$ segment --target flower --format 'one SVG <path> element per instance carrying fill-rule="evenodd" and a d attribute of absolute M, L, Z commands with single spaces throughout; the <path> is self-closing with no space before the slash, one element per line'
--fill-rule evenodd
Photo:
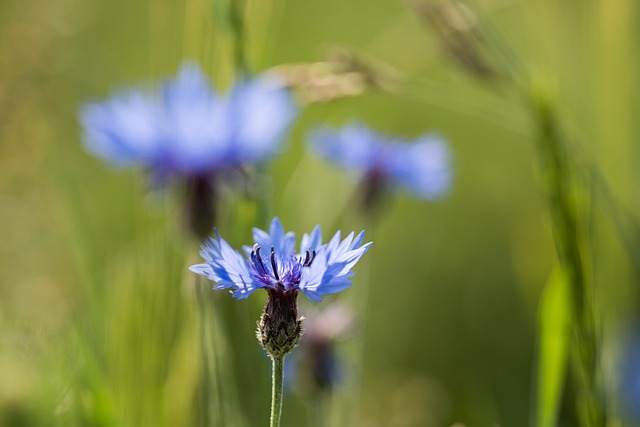
<path fill-rule="evenodd" d="M 450 187 L 451 171 L 449 162 L 450 154 L 449 149 L 444 141 L 435 136 L 426 134 L 419 137 L 411 144 L 378 134 L 361 124 L 354 123 L 346 125 L 341 130 L 319 129 L 312 131 L 309 137 L 309 146 L 315 153 L 345 169 L 360 173 L 366 190 L 365 202 L 371 203 L 381 188 L 400 187 L 421 198 L 428 200 L 436 199 L 446 193 Z"/>
<path fill-rule="evenodd" d="M 343 372 L 342 360 L 336 351 L 335 345 L 351 333 L 355 327 L 355 315 L 349 308 L 338 303 L 332 303 L 323 309 L 308 312 L 305 316 L 305 333 L 301 340 L 299 350 L 294 359 L 293 367 L 289 375 L 292 376 L 297 373 L 301 384 L 305 389 L 313 394 L 329 391 L 340 382 Z"/>
<path fill-rule="evenodd" d="M 302 291 L 312 302 L 320 301 L 322 296 L 339 292 L 351 286 L 352 268 L 371 245 L 371 242 L 361 245 L 364 237 L 364 231 L 354 237 L 353 231 L 343 241 L 339 230 L 328 243 L 322 244 L 321 228 L 317 225 L 310 234 L 304 234 L 301 240 L 299 253 L 295 251 L 295 235 L 291 232 L 285 232 L 278 218 L 274 218 L 271 223 L 269 233 L 257 228 L 253 228 L 254 246 L 244 246 L 246 257 L 232 247 L 216 232 L 216 238 L 209 238 L 202 246 L 201 255 L 207 263 L 190 266 L 190 270 L 216 282 L 214 289 L 232 288 L 232 295 L 236 298 L 245 298 L 259 288 L 264 288 L 268 291 L 295 293 Z"/>
<path fill-rule="evenodd" d="M 618 400 L 619 408 L 623 417 L 632 424 L 636 424 L 640 419 L 640 329 L 637 320 L 632 323 L 624 330 L 618 348 L 619 354 L 616 366 L 617 383 L 619 396 Z"/>
<path fill-rule="evenodd" d="M 355 239 L 353 231 L 343 241 L 339 230 L 327 244 L 322 244 L 321 228 L 317 225 L 310 234 L 303 235 L 299 252 L 295 252 L 295 234 L 285 232 L 279 220 L 273 218 L 269 233 L 254 227 L 253 234 L 255 245 L 243 247 L 246 257 L 234 249 L 216 233 L 216 239 L 210 238 L 202 245 L 201 255 L 207 262 L 191 266 L 190 270 L 216 282 L 214 289 L 232 288 L 232 295 L 237 298 L 245 298 L 259 288 L 263 288 L 269 293 L 264 312 L 258 325 L 258 339 L 265 350 L 275 359 L 281 359 L 296 346 L 302 333 L 302 319 L 298 318 L 297 295 L 300 290 L 312 301 L 320 301 L 324 295 L 336 293 L 350 286 L 351 269 L 368 249 L 372 242 L 361 245 L 364 235 L 362 231 Z"/>
<path fill-rule="evenodd" d="M 170 175 L 205 175 L 222 168 L 263 162 L 279 151 L 287 131 L 296 115 L 296 109 L 289 93 L 280 82 L 271 77 L 260 77 L 235 84 L 226 96 L 219 95 L 211 86 L 200 68 L 194 63 L 183 64 L 176 78 L 165 82 L 150 92 L 133 89 L 116 93 L 108 101 L 88 103 L 80 108 L 80 120 L 84 130 L 84 142 L 87 150 L 109 163 L 118 166 L 142 165 L 159 177 Z"/>
<path fill-rule="evenodd" d="M 266 161 L 280 150 L 286 134 L 296 115 L 296 108 L 290 94 L 282 83 L 272 77 L 261 77 L 236 83 L 226 96 L 220 95 L 211 86 L 200 68 L 194 63 L 184 63 L 175 79 L 165 81 L 149 92 L 133 89 L 117 92 L 108 101 L 88 103 L 82 106 L 79 114 L 84 133 L 84 143 L 87 150 L 108 163 L 117 166 L 141 166 L 148 170 L 153 184 L 158 187 L 173 182 L 185 188 L 184 216 L 191 231 L 200 239 L 204 238 L 215 225 L 215 205 L 219 184 L 241 167 Z"/>

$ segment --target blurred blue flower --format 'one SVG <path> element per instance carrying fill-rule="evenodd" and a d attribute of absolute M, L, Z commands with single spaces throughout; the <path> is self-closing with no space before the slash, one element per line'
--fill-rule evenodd
<path fill-rule="evenodd" d="M 297 382 L 301 389 L 311 394 L 316 394 L 331 390 L 343 380 L 344 370 L 344 362 L 336 351 L 335 345 L 352 333 L 355 328 L 355 315 L 351 309 L 334 301 L 323 309 L 311 309 L 305 313 L 305 323 L 304 334 L 296 351 L 292 355 L 284 369 L 290 369 L 285 374 L 285 380 L 289 381 L 289 386 L 293 386 L 293 381 Z"/>
<path fill-rule="evenodd" d="M 154 178 L 164 181 L 169 175 L 198 176 L 207 175 L 226 168 L 263 162 L 278 152 L 297 112 L 291 96 L 281 83 L 272 78 L 262 77 L 237 83 L 227 95 L 221 95 L 212 88 L 202 70 L 194 63 L 185 63 L 174 80 L 167 80 L 150 92 L 133 89 L 116 93 L 108 101 L 88 103 L 82 106 L 79 114 L 84 133 L 84 142 L 87 150 L 111 164 L 120 166 L 141 165 L 149 169 Z"/>
<path fill-rule="evenodd" d="M 433 135 L 423 135 L 411 143 L 393 139 L 374 132 L 362 124 L 351 123 L 338 130 L 322 128 L 311 131 L 309 138 L 309 146 L 315 153 L 347 170 L 360 173 L 368 196 L 372 198 L 383 188 L 401 187 L 418 197 L 429 200 L 435 199 L 443 195 L 449 190 L 451 179 L 450 150 L 444 141 Z"/>
<path fill-rule="evenodd" d="M 640 422 L 640 329 L 637 324 L 633 324 L 626 333 L 620 349 L 621 355 L 618 365 L 618 381 L 620 397 L 619 402 L 622 415 L 630 421 Z"/>
<path fill-rule="evenodd" d="M 283 84 L 276 79 L 265 76 L 237 83 L 226 95 L 217 94 L 202 71 L 195 63 L 184 63 L 175 79 L 166 81 L 149 91 L 132 90 L 118 92 L 106 101 L 84 104 L 78 113 L 84 130 L 84 143 L 88 151 L 115 166 L 142 166 L 150 173 L 152 185 L 156 187 L 173 182 L 185 189 L 184 216 L 189 229 L 200 239 L 204 238 L 215 225 L 217 195 L 221 181 L 226 181 L 244 166 L 264 162 L 278 152 L 297 113 L 292 97 Z"/>
<path fill-rule="evenodd" d="M 310 234 L 304 234 L 301 241 L 299 253 L 295 251 L 295 236 L 291 231 L 286 234 L 278 218 L 273 218 L 269 233 L 254 227 L 253 234 L 255 244 L 251 247 L 244 246 L 246 257 L 234 249 L 217 234 L 215 238 L 209 238 L 202 246 L 201 255 L 207 263 L 190 266 L 190 270 L 216 282 L 214 289 L 231 288 L 234 298 L 245 298 L 257 289 L 264 288 L 268 291 L 294 295 L 301 290 L 312 302 L 321 300 L 322 296 L 339 292 L 351 285 L 352 268 L 368 249 L 371 243 L 361 245 L 364 235 L 364 231 L 355 237 L 353 232 L 341 241 L 341 231 L 336 232 L 332 239 L 323 245 L 320 226 L 316 226 Z"/>

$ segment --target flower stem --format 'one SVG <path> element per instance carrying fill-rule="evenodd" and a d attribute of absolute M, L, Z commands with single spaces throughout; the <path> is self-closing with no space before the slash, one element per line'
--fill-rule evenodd
<path fill-rule="evenodd" d="M 245 77 L 248 72 L 245 53 L 245 34 L 244 19 L 245 7 L 244 0 L 231 0 L 230 5 L 230 21 L 234 37 L 234 58 L 236 69 L 236 74 L 241 78 Z"/>
<path fill-rule="evenodd" d="M 283 389 L 284 367 L 284 357 L 278 357 L 272 356 L 272 397 L 271 408 L 270 427 L 279 427 L 280 425 L 281 414 L 283 398 Z"/>

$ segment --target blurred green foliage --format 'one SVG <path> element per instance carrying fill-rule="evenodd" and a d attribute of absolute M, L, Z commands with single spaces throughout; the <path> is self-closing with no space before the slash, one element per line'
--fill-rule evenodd
<path fill-rule="evenodd" d="M 476 78 L 452 61 L 436 31 L 428 30 L 410 3 L 398 1 L 340 1 L 246 0 L 246 65 L 255 72 L 280 65 L 323 61 L 334 46 L 345 47 L 390 74 L 391 87 L 305 106 L 286 150 L 263 177 L 268 213 L 238 195 L 227 194 L 219 227 L 234 245 L 249 243 L 251 226 L 266 226 L 267 216 L 278 215 L 287 228 L 300 234 L 319 222 L 326 231 L 366 228 L 375 245 L 357 270 L 353 288 L 340 298 L 355 304 L 369 294 L 358 337 L 339 346 L 348 359 L 363 349 L 362 365 L 347 366 L 347 378 L 334 399 L 351 397 L 349 422 L 336 416 L 332 425 L 391 426 L 448 426 L 458 422 L 468 426 L 524 426 L 532 419 L 539 299 L 557 260 L 536 149 L 536 124 L 525 98 L 500 78 Z M 269 364 L 253 334 L 264 295 L 237 303 L 226 294 L 209 292 L 185 267 L 197 261 L 197 244 L 183 235 L 177 195 L 148 192 L 142 172 L 111 170 L 83 151 L 76 115 L 79 104 L 132 84 L 149 83 L 173 73 L 182 59 L 197 59 L 219 87 L 233 81 L 233 32 L 226 14 L 233 0 L 108 0 L 1 0 L 0 5 L 0 365 L 0 426 L 89 425 L 101 426 L 182 425 L 249 426 L 266 424 L 269 400 Z M 544 1 L 523 0 L 475 0 L 466 6 L 479 25 L 487 25 L 512 48 L 524 66 L 516 78 L 529 79 L 524 68 L 551 81 L 556 90 L 558 116 L 568 136 L 570 157 L 597 172 L 589 234 L 594 288 L 603 324 L 603 365 L 606 388 L 614 392 L 616 333 L 637 310 L 638 284 L 629 243 L 638 240 L 638 146 L 639 52 L 637 46 L 640 6 L 632 0 Z M 350 178 L 307 154 L 303 144 L 307 130 L 317 123 L 338 124 L 356 118 L 386 132 L 411 137 L 430 129 L 446 137 L 453 150 L 455 178 L 452 192 L 438 203 L 426 203 L 401 195 L 390 199 L 374 220 L 358 213 L 351 203 L 356 186 Z M 312 425 L 303 393 L 285 397 L 283 426 Z M 574 403 L 564 401 L 560 425 L 575 425 Z M 490 38 L 478 40 L 483 53 L 493 49 Z M 503 64 L 491 57 L 490 65 L 501 72 Z"/>

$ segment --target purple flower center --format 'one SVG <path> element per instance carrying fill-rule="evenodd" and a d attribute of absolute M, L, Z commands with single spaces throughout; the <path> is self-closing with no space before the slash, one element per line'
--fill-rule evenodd
<path fill-rule="evenodd" d="M 271 288 L 287 291 L 292 290 L 297 290 L 300 282 L 303 267 L 309 267 L 315 258 L 316 254 L 316 250 L 307 250 L 304 257 L 295 254 L 290 257 L 281 257 L 277 255 L 273 247 L 272 247 L 269 255 L 262 255 L 260 245 L 255 244 L 251 252 L 249 261 L 252 276 L 258 281 Z"/>

